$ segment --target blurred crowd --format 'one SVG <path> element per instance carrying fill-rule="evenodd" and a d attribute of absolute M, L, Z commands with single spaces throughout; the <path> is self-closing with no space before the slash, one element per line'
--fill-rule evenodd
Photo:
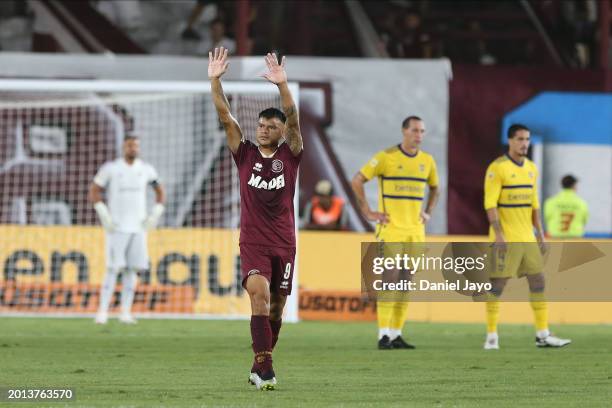
<path fill-rule="evenodd" d="M 362 1 L 379 34 L 380 40 L 379 48 L 393 58 L 432 58 L 447 57 L 459 62 L 489 65 L 498 63 L 509 64 L 527 64 L 544 62 L 547 55 L 541 35 L 521 3 L 509 1 L 486 2 L 480 1 L 395 1 Z M 528 3 L 560 55 L 571 66 L 583 68 L 592 66 L 597 52 L 597 28 L 598 0 L 542 0 Z"/>

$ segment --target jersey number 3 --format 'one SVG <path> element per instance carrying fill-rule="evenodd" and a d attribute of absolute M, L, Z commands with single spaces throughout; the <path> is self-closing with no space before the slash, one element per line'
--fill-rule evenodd
<path fill-rule="evenodd" d="M 566 232 L 569 230 L 571 223 L 575 216 L 575 214 L 573 213 L 561 213 L 561 230 L 562 232 Z"/>

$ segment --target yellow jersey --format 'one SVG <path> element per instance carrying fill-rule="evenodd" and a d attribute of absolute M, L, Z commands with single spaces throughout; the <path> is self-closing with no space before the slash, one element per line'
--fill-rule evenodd
<path fill-rule="evenodd" d="M 492 162 L 486 171 L 484 187 L 485 192 L 484 203 L 485 210 L 497 207 L 504 237 L 507 242 L 536 242 L 532 220 L 532 212 L 540 207 L 539 203 L 537 185 L 538 170 L 535 164 L 527 158 L 520 164 L 516 162 L 506 154 Z M 492 226 L 488 235 L 492 241 L 496 238 Z"/>
<path fill-rule="evenodd" d="M 438 182 L 438 176 L 435 162 L 432 156 L 420 150 L 415 154 L 411 155 L 402 149 L 400 144 L 377 153 L 360 171 L 367 180 L 378 177 L 378 211 L 389 214 L 389 223 L 385 226 L 385 230 L 389 230 L 408 235 L 413 234 L 424 234 L 424 226 L 420 219 L 420 213 L 426 190 L 426 185 L 437 188 Z M 380 229 L 377 225 L 377 236 Z"/>

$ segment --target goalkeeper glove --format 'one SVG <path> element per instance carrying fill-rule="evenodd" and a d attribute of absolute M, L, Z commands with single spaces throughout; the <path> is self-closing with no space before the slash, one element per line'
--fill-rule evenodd
<path fill-rule="evenodd" d="M 107 206 L 106 206 L 104 202 L 100 201 L 94 204 L 94 208 L 97 213 L 101 223 L 104 229 L 108 232 L 113 232 L 115 228 L 114 224 L 113 224 L 111 216 Z"/>
<path fill-rule="evenodd" d="M 150 215 L 145 219 L 143 223 L 143 227 L 147 230 L 154 229 L 157 225 L 159 219 L 163 213 L 165 208 L 163 204 L 159 203 L 157 203 L 153 208 Z"/>

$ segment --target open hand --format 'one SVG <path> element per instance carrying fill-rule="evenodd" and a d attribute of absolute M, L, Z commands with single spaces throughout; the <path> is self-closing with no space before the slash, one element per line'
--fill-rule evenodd
<path fill-rule="evenodd" d="M 269 72 L 264 73 L 262 76 L 270 82 L 277 85 L 283 83 L 287 82 L 287 76 L 285 70 L 285 57 L 283 56 L 280 64 L 278 63 L 278 59 L 276 53 L 268 53 L 265 57 L 265 61 Z"/>
<path fill-rule="evenodd" d="M 214 48 L 214 52 L 209 52 L 209 56 L 208 75 L 209 79 L 214 79 L 219 78 L 225 73 L 227 69 L 229 64 L 227 61 L 228 54 L 228 50 L 222 47 L 218 48 Z"/>

